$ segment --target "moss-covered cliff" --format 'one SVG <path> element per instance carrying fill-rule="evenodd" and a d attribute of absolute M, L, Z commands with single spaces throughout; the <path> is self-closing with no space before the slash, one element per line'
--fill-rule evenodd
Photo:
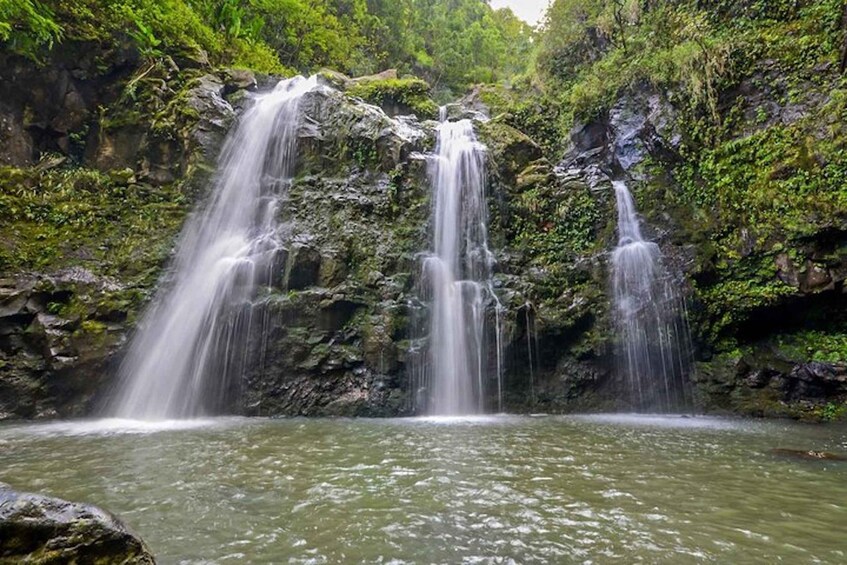
<path fill-rule="evenodd" d="M 505 121 L 536 139 L 565 176 L 577 175 L 594 188 L 593 204 L 576 208 L 584 214 L 603 201 L 610 179 L 626 180 L 635 193 L 651 235 L 660 244 L 687 295 L 697 363 L 692 374 L 697 404 L 701 409 L 828 419 L 843 413 L 847 380 L 847 304 L 844 293 L 847 241 L 847 202 L 843 98 L 844 15 L 842 2 L 820 1 L 786 2 L 580 2 L 557 0 L 552 6 L 542 39 L 537 74 L 521 86 L 482 89 L 475 96 L 490 105 Z M 559 240 L 555 229 L 543 236 L 551 247 L 584 250 L 576 262 L 604 259 L 588 249 L 579 233 Z M 608 221 L 591 239 L 596 251 L 613 247 Z M 549 378 L 569 391 L 567 370 L 556 370 Z M 602 313 L 603 287 L 597 285 L 599 301 L 590 310 Z M 608 349 L 594 343 L 592 354 L 601 359 Z M 584 336 L 609 335 L 593 326 Z"/>
<path fill-rule="evenodd" d="M 790 10 L 744 13 L 741 28 L 726 5 L 711 15 L 688 3 L 657 2 L 629 15 L 620 28 L 608 29 L 600 11 L 583 20 L 564 44 L 543 44 L 540 76 L 511 86 L 479 87 L 447 111 L 451 117 L 472 116 L 488 152 L 489 236 L 497 262 L 494 282 L 505 313 L 505 408 L 516 411 L 628 409 L 624 384 L 613 369 L 613 337 L 608 288 L 608 256 L 616 242 L 613 179 L 626 179 L 635 194 L 649 237 L 660 244 L 675 284 L 686 297 L 694 345 L 692 379 L 699 410 L 830 419 L 843 415 L 847 391 L 847 316 L 843 286 L 847 271 L 847 205 L 843 81 L 838 63 L 841 33 L 832 2 L 805 2 Z M 220 142 L 252 91 L 274 83 L 268 76 L 214 67 L 202 57 L 143 55 L 135 44 L 69 40 L 40 62 L 5 51 L 0 59 L 0 419 L 91 414 L 108 390 L 127 337 L 166 271 L 169 255 L 186 215 L 206 194 Z M 435 106 L 426 83 L 390 73 L 358 80 L 324 70 L 323 81 L 334 88 L 309 94 L 303 105 L 299 169 L 282 212 L 288 243 L 275 283 L 258 296 L 263 334 L 230 411 L 258 415 L 397 415 L 413 410 L 410 359 L 420 251 L 427 248 L 430 201 L 425 153 L 433 148 Z M 727 51 L 716 41 L 734 32 Z M 679 71 L 658 74 L 653 62 Z"/>

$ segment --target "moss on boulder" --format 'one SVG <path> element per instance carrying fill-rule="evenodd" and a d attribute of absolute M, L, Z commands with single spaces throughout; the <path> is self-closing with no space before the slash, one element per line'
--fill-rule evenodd
<path fill-rule="evenodd" d="M 153 565 L 156 561 L 147 545 L 118 518 L 112 514 L 94 506 L 34 494 L 20 493 L 12 490 L 8 485 L 0 483 L 0 564 L 27 563 L 34 565 L 44 565 L 56 563 L 84 563 L 94 565 Z"/>
<path fill-rule="evenodd" d="M 438 107 L 431 97 L 431 86 L 422 79 L 410 77 L 408 78 L 386 77 L 378 75 L 374 77 L 367 77 L 355 80 L 346 91 L 348 95 L 359 98 L 381 107 L 390 115 L 413 114 L 422 119 L 435 119 L 438 115 Z"/>

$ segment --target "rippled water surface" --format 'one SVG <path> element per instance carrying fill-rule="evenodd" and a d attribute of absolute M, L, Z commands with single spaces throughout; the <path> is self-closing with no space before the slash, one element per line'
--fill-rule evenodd
<path fill-rule="evenodd" d="M 19 488 L 102 505 L 120 515 L 148 541 L 163 563 L 315 563 L 364 562 L 566 563 L 655 562 L 786 563 L 847 563 L 847 463 L 793 460 L 768 453 L 775 447 L 847 452 L 847 428 L 700 418 L 589 416 L 569 417 L 376 420 L 253 420 L 233 419 L 154 424 L 113 421 L 0 426 L 0 480 Z"/>

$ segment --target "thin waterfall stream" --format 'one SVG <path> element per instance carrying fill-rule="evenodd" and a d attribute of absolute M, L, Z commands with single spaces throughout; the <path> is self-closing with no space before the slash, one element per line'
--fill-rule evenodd
<path fill-rule="evenodd" d="M 502 364 L 501 307 L 494 292 L 492 279 L 494 259 L 488 245 L 485 182 L 485 147 L 477 140 L 472 120 L 448 121 L 442 110 L 442 121 L 438 128 L 438 140 L 430 175 L 433 194 L 432 239 L 433 250 L 424 257 L 422 274 L 425 297 L 430 304 L 429 321 L 429 349 L 423 372 L 429 389 L 426 412 L 439 415 L 460 415 L 480 413 L 485 410 L 486 387 L 493 374 L 497 380 L 498 409 L 502 407 Z"/>
<path fill-rule="evenodd" d="M 616 335 L 618 371 L 626 378 L 632 406 L 639 410 L 669 411 L 686 408 L 689 404 L 686 381 L 690 348 L 690 339 L 683 304 L 666 271 L 659 245 L 643 238 L 640 221 L 632 195 L 624 181 L 614 181 L 613 185 L 616 194 L 618 218 L 618 244 L 612 254 L 612 286 Z"/>
<path fill-rule="evenodd" d="M 192 215 L 182 232 L 168 282 L 163 285 L 144 316 L 119 372 L 121 386 L 109 410 L 117 417 L 147 419 L 180 418 L 219 413 L 226 410 L 229 394 L 244 367 L 254 314 L 251 302 L 259 285 L 269 285 L 276 261 L 282 249 L 277 219 L 280 197 L 285 194 L 296 164 L 300 99 L 319 85 L 316 78 L 297 77 L 280 82 L 272 92 L 257 96 L 226 142 L 220 160 L 217 180 L 208 201 Z"/>

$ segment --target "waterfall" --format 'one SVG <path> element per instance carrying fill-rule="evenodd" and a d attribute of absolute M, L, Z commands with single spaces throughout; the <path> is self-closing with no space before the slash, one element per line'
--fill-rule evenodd
<path fill-rule="evenodd" d="M 296 162 L 300 99 L 317 86 L 317 79 L 299 77 L 280 82 L 272 92 L 257 96 L 225 143 L 214 188 L 206 204 L 191 215 L 179 239 L 169 281 L 163 284 L 141 322 L 119 371 L 120 388 L 109 409 L 114 416 L 144 419 L 181 418 L 224 411 L 229 404 L 231 394 L 244 371 L 254 312 L 252 304 L 258 286 L 269 285 L 283 255 L 276 218 L 281 198 L 287 190 Z"/>
<path fill-rule="evenodd" d="M 690 349 L 690 340 L 683 304 L 664 267 L 659 246 L 643 238 L 639 219 L 633 198 L 625 183 L 613 182 L 617 202 L 619 242 L 612 255 L 612 290 L 614 298 L 614 316 L 616 327 L 617 359 L 619 371 L 627 380 L 632 404 L 639 409 L 668 411 L 687 407 L 688 395 L 686 375 Z"/>
<path fill-rule="evenodd" d="M 449 122 L 442 110 L 442 122 L 438 129 L 438 141 L 430 172 L 433 195 L 432 217 L 433 233 L 432 240 L 433 250 L 424 257 L 422 274 L 425 297 L 429 304 L 429 338 L 423 379 L 428 385 L 427 412 L 446 416 L 483 412 L 487 382 L 496 373 L 498 402 L 502 404 L 501 308 L 493 291 L 492 275 L 494 260 L 487 243 L 487 206 L 485 196 L 485 147 L 477 141 L 471 120 Z"/>

